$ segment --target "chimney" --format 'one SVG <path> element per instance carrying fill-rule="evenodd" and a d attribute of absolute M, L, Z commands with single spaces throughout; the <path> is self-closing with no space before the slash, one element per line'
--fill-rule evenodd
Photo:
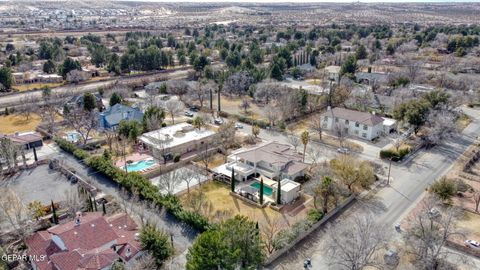
<path fill-rule="evenodd" d="M 81 220 L 82 214 L 81 212 L 77 212 L 76 214 L 75 221 L 75 226 L 79 226 L 81 224 Z"/>

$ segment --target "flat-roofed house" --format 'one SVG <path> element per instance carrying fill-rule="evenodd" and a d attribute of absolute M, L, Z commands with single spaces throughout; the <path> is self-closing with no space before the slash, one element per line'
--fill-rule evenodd
<path fill-rule="evenodd" d="M 353 136 L 368 140 L 373 140 L 383 134 L 383 125 L 384 119 L 374 113 L 361 112 L 338 107 L 332 109 L 328 108 L 326 112 L 321 115 L 322 127 L 324 129 L 335 133 L 340 132 L 344 134 Z"/>
<path fill-rule="evenodd" d="M 214 131 L 207 129 L 196 129 L 191 124 L 185 123 L 179 123 L 174 125 L 165 127 L 160 129 L 145 133 L 139 137 L 139 140 L 149 148 L 155 157 L 160 158 L 168 159 L 166 156 L 181 155 L 199 150 L 203 146 L 210 148 L 218 143 L 215 142 L 217 137 Z"/>

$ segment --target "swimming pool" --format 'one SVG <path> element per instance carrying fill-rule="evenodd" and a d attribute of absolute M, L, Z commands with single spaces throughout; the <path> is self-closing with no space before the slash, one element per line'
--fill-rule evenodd
<path fill-rule="evenodd" d="M 142 160 L 128 164 L 126 164 L 127 170 L 129 172 L 136 172 L 148 169 L 156 165 L 157 164 L 154 160 L 150 159 L 146 159 L 148 160 Z"/>
<path fill-rule="evenodd" d="M 69 142 L 75 143 L 79 141 L 81 137 L 81 136 L 78 132 L 72 131 L 74 132 L 68 132 L 65 137 L 65 139 Z"/>
<path fill-rule="evenodd" d="M 263 186 L 264 194 L 268 196 L 271 196 L 272 194 L 272 188 L 264 184 Z M 251 184 L 250 185 L 250 186 L 258 190 L 259 192 L 260 188 L 260 184 L 259 182 L 255 182 Z"/>

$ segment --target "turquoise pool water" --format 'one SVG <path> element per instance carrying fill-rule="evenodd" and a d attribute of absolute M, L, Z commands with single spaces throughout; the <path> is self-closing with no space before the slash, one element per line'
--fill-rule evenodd
<path fill-rule="evenodd" d="M 77 142 L 81 139 L 81 135 L 77 132 L 69 132 L 65 137 L 66 140 L 70 142 L 76 143 Z"/>
<path fill-rule="evenodd" d="M 264 184 L 263 186 L 264 194 L 268 196 L 271 196 L 272 194 L 272 188 L 268 186 L 267 186 Z M 260 190 L 260 184 L 259 182 L 255 182 L 250 185 L 250 186 L 258 190 Z"/>
<path fill-rule="evenodd" d="M 135 172 L 148 169 L 151 167 L 156 165 L 157 163 L 153 160 L 142 160 L 140 161 L 131 163 L 126 165 L 128 173 L 129 172 Z"/>

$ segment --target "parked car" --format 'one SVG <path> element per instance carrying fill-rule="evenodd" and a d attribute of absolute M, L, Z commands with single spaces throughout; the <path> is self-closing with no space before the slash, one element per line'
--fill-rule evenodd
<path fill-rule="evenodd" d="M 224 123 L 223 119 L 219 118 L 215 118 L 217 119 L 214 119 L 214 124 L 218 125 L 222 125 Z"/>
<path fill-rule="evenodd" d="M 350 150 L 347 148 L 343 147 L 341 148 L 337 148 L 337 152 L 340 153 L 345 154 L 349 154 Z"/>
<path fill-rule="evenodd" d="M 430 217 L 430 218 L 434 219 L 432 218 L 436 218 L 442 215 L 441 214 L 436 208 L 432 208 L 428 211 L 430 212 L 428 213 Z"/>
<path fill-rule="evenodd" d="M 235 123 L 235 128 L 238 129 L 243 129 L 243 125 L 239 123 Z"/>
<path fill-rule="evenodd" d="M 477 249 L 480 249 L 480 243 L 478 241 L 472 240 L 466 240 L 465 242 L 466 246 Z"/>
<path fill-rule="evenodd" d="M 185 116 L 189 117 L 193 117 L 195 115 L 191 112 L 187 111 L 185 112 Z"/>
<path fill-rule="evenodd" d="M 188 109 L 192 112 L 198 112 L 199 110 L 200 109 L 196 106 L 193 106 Z"/>

